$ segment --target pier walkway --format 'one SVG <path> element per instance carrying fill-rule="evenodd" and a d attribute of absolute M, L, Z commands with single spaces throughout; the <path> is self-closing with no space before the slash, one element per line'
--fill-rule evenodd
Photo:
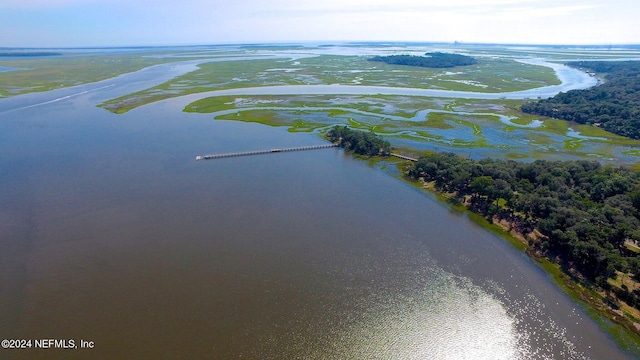
<path fill-rule="evenodd" d="M 389 155 L 396 157 L 406 160 L 409 160 L 417 163 L 418 159 L 402 155 L 400 154 L 392 153 Z"/>
<path fill-rule="evenodd" d="M 337 147 L 337 144 L 323 144 L 319 145 L 315 145 L 295 147 L 283 148 L 275 148 L 264 150 L 260 150 L 241 152 L 215 154 L 196 156 L 196 160 L 205 160 L 225 158 L 233 157 L 248 156 L 265 154 L 285 152 L 300 151 L 321 149 L 328 148 Z"/>

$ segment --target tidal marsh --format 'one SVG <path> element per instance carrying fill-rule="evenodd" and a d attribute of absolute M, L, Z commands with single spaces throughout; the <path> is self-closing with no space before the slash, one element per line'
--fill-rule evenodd
<path fill-rule="evenodd" d="M 215 119 L 254 122 L 272 126 L 285 126 L 291 131 L 318 132 L 334 124 L 344 124 L 356 129 L 372 131 L 382 135 L 396 147 L 405 147 L 421 150 L 445 150 L 480 157 L 491 156 L 534 160 L 541 158 L 597 159 L 602 161 L 629 164 L 637 162 L 639 153 L 628 149 L 640 149 L 640 142 L 614 135 L 596 127 L 572 124 L 564 121 L 528 115 L 518 112 L 513 100 L 482 100 L 440 99 L 402 96 L 333 95 L 272 96 L 226 96 L 205 98 L 188 105 L 184 110 L 188 112 L 212 113 Z M 452 112 L 444 109 L 466 110 L 459 112 Z"/>
<path fill-rule="evenodd" d="M 390 65 L 367 61 L 367 56 L 310 55 L 306 57 L 279 58 L 254 60 L 211 62 L 200 64 L 198 70 L 182 75 L 155 87 L 105 102 L 102 106 L 116 113 L 126 112 L 138 106 L 173 97 L 215 90 L 264 86 L 291 85 L 327 85 L 331 84 L 450 90 L 454 91 L 491 92 L 496 93 L 531 89 L 547 85 L 560 84 L 552 69 L 542 66 L 526 64 L 510 59 L 483 59 L 476 65 L 461 68 L 453 72 L 449 69 L 432 69 Z"/>

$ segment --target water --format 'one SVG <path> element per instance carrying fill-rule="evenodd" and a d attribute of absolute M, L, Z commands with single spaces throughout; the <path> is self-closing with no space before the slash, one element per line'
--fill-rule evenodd
<path fill-rule="evenodd" d="M 23 70 L 24 69 L 14 67 L 0 66 L 0 73 L 4 72 L 15 71 Z"/>
<path fill-rule="evenodd" d="M 546 62 L 540 59 L 528 59 L 519 61 L 553 68 L 561 83 L 560 85 L 548 86 L 522 91 L 499 93 L 470 92 L 428 89 L 388 87 L 379 86 L 325 85 L 291 85 L 254 87 L 211 91 L 171 100 L 175 102 L 179 102 L 185 106 L 196 99 L 208 96 L 243 95 L 297 95 L 308 94 L 317 95 L 326 94 L 397 95 L 479 99 L 522 99 L 540 97 L 551 97 L 562 91 L 587 88 L 596 85 L 596 79 L 579 70 L 562 65 Z M 254 56 L 222 57 L 214 57 L 204 60 L 189 60 L 153 66 L 142 70 L 99 82 L 55 90 L 44 93 L 28 94 L 0 103 L 0 114 L 4 111 L 14 111 L 25 106 L 37 106 L 81 95 L 87 92 L 100 92 L 104 101 L 159 85 L 175 77 L 197 69 L 197 65 L 205 62 L 275 58 L 296 58 L 312 56 L 315 52 L 308 51 L 303 53 L 292 53 L 264 52 Z M 331 49 L 332 53 L 341 54 L 341 48 Z M 356 49 L 360 55 L 370 53 L 361 49 Z"/>
<path fill-rule="evenodd" d="M 166 101 L 136 109 L 124 115 L 114 115 L 94 105 L 134 86 L 125 75 L 94 91 L 76 91 L 68 98 L 54 92 L 0 100 L 0 243 L 0 338 L 70 339 L 96 342 L 94 349 L 1 350 L 15 359 L 62 358 L 330 358 L 539 359 L 626 358 L 613 341 L 605 334 L 524 255 L 459 214 L 450 212 L 425 194 L 334 149 L 195 162 L 197 154 L 299 146 L 322 143 L 315 135 L 289 133 L 280 128 L 213 120 L 210 115 L 181 113 L 184 100 Z M 153 83 L 151 73 L 136 73 L 131 77 Z"/>

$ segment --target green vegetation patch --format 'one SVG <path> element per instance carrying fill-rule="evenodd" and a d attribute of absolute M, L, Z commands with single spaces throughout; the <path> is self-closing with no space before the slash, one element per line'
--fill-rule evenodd
<path fill-rule="evenodd" d="M 598 86 L 583 90 L 574 90 L 558 94 L 552 98 L 524 104 L 521 109 L 525 112 L 576 122 L 582 124 L 593 124 L 613 133 L 635 139 L 640 139 L 640 94 L 637 90 L 640 86 L 640 61 L 623 61 L 621 62 L 575 62 L 570 65 L 606 74 L 606 81 Z"/>
<path fill-rule="evenodd" d="M 553 134 L 565 136 L 569 130 L 569 126 L 570 124 L 565 121 L 561 121 L 556 119 L 552 119 L 548 118 L 550 119 L 545 119 L 543 125 L 539 129 L 543 131 L 553 133 Z"/>
<path fill-rule="evenodd" d="M 604 298 L 601 294 L 595 291 L 587 284 L 583 283 L 578 279 L 565 273 L 562 266 L 531 250 L 531 239 L 528 244 L 522 240 L 521 236 L 498 225 L 492 219 L 488 220 L 486 215 L 462 203 L 457 195 L 445 191 L 441 188 L 436 190 L 437 182 L 429 182 L 429 186 L 425 186 L 425 182 L 417 181 L 410 177 L 405 177 L 410 183 L 436 197 L 442 204 L 447 206 L 450 210 L 465 213 L 474 221 L 487 230 L 503 238 L 516 248 L 526 252 L 550 275 L 554 282 L 568 294 L 578 303 L 584 305 L 589 316 L 597 322 L 625 349 L 636 355 L 640 355 L 639 341 L 640 337 L 633 329 L 632 321 L 637 319 L 627 313 L 622 318 L 616 313 L 611 312 L 608 305 L 609 300 Z M 397 166 L 402 173 L 406 174 L 414 168 L 415 163 L 405 163 Z M 506 208 L 510 203 L 500 197 L 499 202 L 500 208 Z M 428 156 L 433 155 L 438 156 L 437 153 L 427 152 L 422 155 Z"/>
<path fill-rule="evenodd" d="M 622 153 L 626 155 L 639 156 L 640 158 L 640 149 L 629 149 L 627 150 L 623 150 Z"/>
<path fill-rule="evenodd" d="M 457 156 L 451 153 L 430 153 L 420 157 L 416 163 L 406 169 L 406 174 L 413 179 L 421 179 L 440 192 L 446 194 L 492 223 L 498 221 L 517 231 L 520 237 L 528 239 L 527 251 L 561 283 L 568 288 L 569 293 L 597 309 L 592 315 L 611 331 L 624 347 L 638 351 L 637 343 L 640 333 L 632 323 L 638 320 L 632 315 L 640 309 L 640 295 L 635 290 L 640 284 L 640 260 L 635 251 L 629 251 L 627 244 L 640 240 L 640 184 L 640 173 L 620 167 L 604 166 L 594 161 L 536 161 L 532 163 L 487 159 L 477 161 Z M 556 266 L 548 262 L 545 257 L 559 260 Z M 610 286 L 619 280 L 624 286 Z M 609 319 L 622 326 L 611 326 Z M 613 309 L 623 309 L 618 314 Z"/>
<path fill-rule="evenodd" d="M 382 62 L 393 65 L 415 66 L 419 67 L 438 68 L 451 68 L 459 66 L 467 66 L 476 64 L 478 62 L 472 57 L 458 54 L 434 52 L 424 54 L 427 56 L 400 55 L 378 56 L 368 59 L 369 61 Z"/>
<path fill-rule="evenodd" d="M 351 56 L 321 55 L 314 57 L 295 59 L 273 59 L 212 62 L 199 65 L 199 69 L 152 88 L 108 101 L 101 105 L 113 112 L 122 113 L 138 106 L 173 97 L 206 91 L 259 86 L 337 84 L 383 86 L 471 91 L 495 92 L 524 90 L 558 83 L 552 69 L 545 67 L 525 64 L 505 59 L 482 59 L 478 64 L 465 67 L 463 72 L 454 72 L 438 69 L 408 67 L 398 70 L 392 65 L 367 61 L 365 57 Z M 375 103 L 364 103 L 352 106 L 369 111 L 381 110 L 388 111 L 384 102 L 379 101 Z"/>
<path fill-rule="evenodd" d="M 175 59 L 152 58 L 142 54 L 127 54 L 123 55 L 111 55 L 89 56 L 32 58 L 0 60 L 0 66 L 13 67 L 23 69 L 18 71 L 0 72 L 0 95 L 5 97 L 27 93 L 46 91 L 58 88 L 74 86 L 108 79 L 123 74 L 139 70 L 154 65 L 175 61 Z"/>
<path fill-rule="evenodd" d="M 572 124 L 572 128 L 579 132 L 582 135 L 590 137 L 606 138 L 606 139 L 615 141 L 621 143 L 629 143 L 633 144 L 638 142 L 627 137 L 615 134 L 604 129 L 600 127 L 591 125 L 583 124 Z"/>
<path fill-rule="evenodd" d="M 576 150 L 580 149 L 583 145 L 582 141 L 578 139 L 566 139 L 564 143 L 564 148 L 568 150 Z"/>
<path fill-rule="evenodd" d="M 187 73 L 157 86 L 104 102 L 101 106 L 115 113 L 122 113 L 143 105 L 170 98 L 196 93 L 234 88 L 274 85 L 292 85 L 299 84 L 285 76 L 278 76 L 278 73 L 268 73 L 268 69 L 280 66 L 282 59 L 273 59 L 271 60 L 246 60 L 211 62 L 198 65 L 198 70 Z"/>
<path fill-rule="evenodd" d="M 533 117 L 525 114 L 521 114 L 521 116 L 511 118 L 511 122 L 515 124 L 526 126 L 532 124 L 534 120 L 539 120 L 539 117 Z"/>
<path fill-rule="evenodd" d="M 290 126 L 294 125 L 300 128 L 304 126 L 306 128 L 310 127 L 311 124 L 287 115 L 277 111 L 269 110 L 248 110 L 246 111 L 239 111 L 235 113 L 219 116 L 218 119 L 258 123 L 271 126 Z M 317 124 L 322 126 L 326 126 L 326 124 Z"/>
<path fill-rule="evenodd" d="M 446 129 L 451 129 L 456 128 L 445 120 L 447 120 L 446 118 L 451 116 L 447 114 L 433 112 L 428 115 L 428 121 L 419 123 L 422 125 L 429 128 Z"/>
<path fill-rule="evenodd" d="M 391 146 L 389 142 L 372 132 L 366 132 L 352 129 L 346 126 L 334 126 L 326 134 L 327 139 L 345 149 L 346 151 L 365 156 L 388 156 L 391 152 Z"/>
<path fill-rule="evenodd" d="M 611 162 L 620 161 L 615 156 L 630 148 L 640 148 L 640 142 L 609 133 L 597 127 L 569 123 L 565 121 L 525 114 L 517 110 L 519 102 L 511 100 L 489 100 L 445 99 L 384 95 L 265 95 L 261 96 L 225 96 L 205 98 L 189 104 L 184 110 L 206 113 L 222 111 L 234 111 L 227 115 L 217 115 L 221 119 L 255 122 L 273 126 L 286 126 L 291 131 L 316 132 L 336 124 L 347 125 L 352 128 L 384 134 L 395 145 L 404 146 L 408 140 L 419 149 L 435 147 L 454 150 L 469 149 L 502 149 L 506 150 L 491 153 L 511 159 L 540 159 L 550 156 L 567 156 Z M 513 125 L 506 125 L 499 121 L 498 115 L 510 117 Z M 523 128 L 538 118 L 544 125 L 534 128 Z M 415 115 L 426 109 L 433 109 L 426 118 L 420 119 Z M 579 132 L 579 137 L 568 137 L 570 127 Z M 463 113 L 453 113 L 439 112 L 444 111 L 462 111 Z M 621 159 L 627 163 L 630 159 Z"/>

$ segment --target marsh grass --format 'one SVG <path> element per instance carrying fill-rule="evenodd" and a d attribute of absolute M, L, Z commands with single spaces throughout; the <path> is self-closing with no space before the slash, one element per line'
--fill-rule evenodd
<path fill-rule="evenodd" d="M 299 83 L 288 81 L 289 79 L 276 73 L 270 73 L 266 70 L 279 66 L 283 59 L 274 59 L 270 60 L 251 60 L 211 62 L 198 65 L 198 69 L 173 79 L 157 86 L 107 101 L 99 105 L 111 111 L 119 113 L 128 111 L 137 107 L 169 98 L 215 90 L 257 86 L 280 85 L 294 85 Z"/>
<path fill-rule="evenodd" d="M 566 135 L 569 130 L 569 124 L 565 121 L 548 118 L 547 117 L 544 121 L 543 125 L 539 128 L 540 130 L 558 135 L 562 135 L 562 136 Z"/>
<path fill-rule="evenodd" d="M 133 54 L 61 57 L 34 58 L 14 60 L 1 60 L 0 65 L 20 68 L 25 70 L 5 72 L 0 72 L 0 96 L 10 96 L 33 92 L 37 92 L 89 83 L 107 79 L 123 74 L 139 70 L 154 65 L 176 61 L 174 59 L 152 58 L 148 52 L 143 54 Z"/>
<path fill-rule="evenodd" d="M 521 113 L 520 116 L 515 117 L 510 120 L 515 124 L 522 125 L 529 125 L 535 120 L 540 120 L 540 117 L 529 116 L 528 114 Z"/>
<path fill-rule="evenodd" d="M 620 143 L 624 143 L 628 142 L 633 143 L 637 143 L 634 140 L 618 135 L 608 132 L 605 130 L 595 126 L 573 123 L 571 123 L 571 127 L 585 136 L 594 137 L 600 137 L 615 141 Z"/>
<path fill-rule="evenodd" d="M 259 123 L 272 126 L 284 126 L 293 132 L 319 132 L 332 124 L 345 124 L 361 130 L 374 131 L 394 139 L 403 139 L 448 149 L 473 148 L 520 149 L 526 153 L 517 156 L 512 149 L 504 156 L 509 158 L 532 159 L 561 154 L 608 161 L 620 154 L 629 157 L 639 156 L 640 142 L 611 134 L 597 127 L 568 123 L 564 121 L 527 115 L 518 111 L 523 100 L 505 100 L 449 99 L 386 95 L 301 95 L 273 96 L 226 96 L 201 99 L 184 107 L 186 112 L 212 113 L 231 109 L 238 112 L 218 117 L 222 119 Z M 370 62 L 363 56 L 344 56 L 323 55 L 293 60 L 281 58 L 212 62 L 203 63 L 195 70 L 152 88 L 105 102 L 102 106 L 116 113 L 123 113 L 141 105 L 182 95 L 220 89 L 273 85 L 318 84 L 352 84 L 431 88 L 435 87 L 453 90 L 510 91 L 558 83 L 551 69 L 519 63 L 510 59 L 482 58 L 477 65 L 453 69 L 432 69 L 405 67 Z M 27 68 L 31 70 L 0 73 L 0 93 L 43 90 L 93 81 L 176 59 L 147 57 L 140 54 L 86 56 L 71 58 L 53 58 L 0 61 L 3 66 Z M 566 137 L 570 126 L 584 136 L 606 139 L 578 139 Z M 528 125 L 536 118 L 544 122 L 540 128 L 524 129 L 517 125 Z M 497 116 L 482 113 L 510 116 L 514 125 L 501 124 Z M 418 119 L 414 116 L 424 109 L 433 109 L 426 119 Z M 493 143 L 496 130 L 506 134 L 499 144 Z M 466 112 L 470 115 L 438 113 L 438 110 Z M 510 144 L 511 139 L 524 139 L 524 145 Z M 227 52 L 215 56 L 230 56 Z M 205 51 L 202 56 L 212 56 Z"/>
<path fill-rule="evenodd" d="M 260 123 L 271 126 L 286 126 L 290 132 L 320 132 L 325 128 L 334 124 L 347 125 L 358 130 L 373 131 L 384 136 L 395 145 L 407 141 L 441 147 L 452 150 L 471 149 L 501 149 L 496 154 L 502 153 L 505 158 L 521 160 L 563 156 L 579 157 L 592 160 L 611 161 L 616 158 L 616 153 L 632 156 L 640 149 L 640 142 L 608 133 L 602 129 L 586 125 L 578 125 L 555 119 L 536 117 L 520 113 L 517 109 L 519 102 L 511 100 L 491 100 L 439 99 L 403 96 L 347 95 L 305 95 L 273 96 L 233 96 L 213 97 L 199 100 L 187 106 L 184 111 L 207 112 L 235 109 L 237 113 L 218 117 L 222 119 Z M 466 114 L 455 114 L 431 112 L 425 120 L 414 120 L 415 113 L 426 108 L 437 110 L 463 110 Z M 581 139 L 566 136 L 570 127 L 584 135 L 603 139 Z M 528 125 L 534 120 L 543 120 L 543 126 L 536 128 L 521 128 L 516 125 Z M 497 114 L 509 116 L 515 125 L 506 125 L 500 122 Z M 513 134 L 502 139 L 500 143 L 493 142 L 496 131 L 506 134 Z M 369 115 L 352 112 L 352 110 L 369 111 Z M 626 159 L 629 165 L 634 165 L 633 160 Z"/>
<path fill-rule="evenodd" d="M 568 139 L 564 141 L 564 148 L 567 150 L 577 150 L 583 147 L 582 140 L 576 139 Z"/>
<path fill-rule="evenodd" d="M 369 62 L 365 56 L 348 56 L 323 55 L 315 57 L 303 58 L 295 60 L 286 59 L 250 60 L 201 63 L 198 70 L 182 75 L 155 87 L 105 102 L 102 106 L 116 113 L 122 113 L 139 106 L 168 98 L 207 91 L 260 86 L 334 84 L 383 86 L 470 91 L 495 92 L 524 90 L 559 83 L 552 70 L 546 67 L 523 64 L 509 59 L 483 59 L 479 64 L 452 71 L 448 69 L 432 69 L 392 65 Z M 368 110 L 385 104 L 361 104 L 360 107 Z"/>
<path fill-rule="evenodd" d="M 451 129 L 456 128 L 446 121 L 446 117 L 451 117 L 450 115 L 441 113 L 430 113 L 426 122 L 422 122 L 418 124 L 428 128 L 443 129 Z"/>

